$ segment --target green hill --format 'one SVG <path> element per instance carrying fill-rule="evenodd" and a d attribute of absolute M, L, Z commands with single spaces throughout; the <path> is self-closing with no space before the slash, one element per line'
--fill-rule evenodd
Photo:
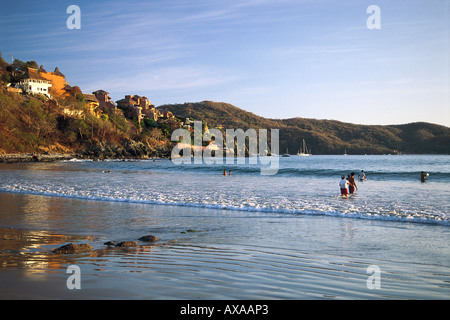
<path fill-rule="evenodd" d="M 195 120 L 204 120 L 210 128 L 229 129 L 236 129 L 240 128 L 245 130 L 249 128 L 279 129 L 280 137 L 280 154 L 288 148 L 291 154 L 296 153 L 300 147 L 302 139 L 306 140 L 308 147 L 312 149 L 312 154 L 343 154 L 345 150 L 349 154 L 389 154 L 404 153 L 427 154 L 450 154 L 450 128 L 434 124 L 421 122 L 401 125 L 360 125 L 331 120 L 322 120 L 299 118 L 285 119 L 281 120 L 264 118 L 236 107 L 230 104 L 210 101 L 202 101 L 204 102 L 177 104 L 170 104 L 159 106 L 160 110 L 169 111 L 178 116 Z"/>

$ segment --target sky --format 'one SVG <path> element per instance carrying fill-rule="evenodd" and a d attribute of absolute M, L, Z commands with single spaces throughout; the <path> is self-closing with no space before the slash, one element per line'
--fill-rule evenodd
<path fill-rule="evenodd" d="M 266 118 L 283 119 L 297 117 L 336 120 L 359 124 L 389 125 L 422 121 L 450 126 L 450 0 L 239 0 L 161 0 L 139 1 L 93 0 L 10 1 L 0 0 L 0 52 L 7 62 L 11 57 L 26 61 L 34 60 L 50 72 L 57 66 L 72 86 L 78 85 L 84 93 L 105 89 L 115 102 L 128 94 L 146 96 L 156 105 L 209 100 L 228 103 Z M 73 22 L 74 12 L 66 10 L 71 4 L 80 7 L 80 29 L 69 29 L 66 22 Z M 379 7 L 379 13 L 367 9 L 372 5 Z"/>

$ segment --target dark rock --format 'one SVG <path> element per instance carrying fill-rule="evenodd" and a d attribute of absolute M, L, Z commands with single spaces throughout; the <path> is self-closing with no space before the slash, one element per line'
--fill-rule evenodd
<path fill-rule="evenodd" d="M 133 247 L 138 245 L 138 242 L 136 241 L 123 241 L 115 245 L 117 247 Z"/>
<path fill-rule="evenodd" d="M 113 246 L 116 244 L 112 241 L 107 241 L 109 242 L 105 242 L 104 245 Z"/>
<path fill-rule="evenodd" d="M 70 254 L 74 253 L 87 252 L 92 250 L 93 248 L 93 246 L 89 244 L 76 244 L 70 243 L 54 250 L 53 252 L 55 253 L 62 254 Z"/>
<path fill-rule="evenodd" d="M 158 240 L 158 238 L 152 235 L 145 235 L 147 236 L 140 237 L 139 240 L 149 242 L 154 242 Z"/>

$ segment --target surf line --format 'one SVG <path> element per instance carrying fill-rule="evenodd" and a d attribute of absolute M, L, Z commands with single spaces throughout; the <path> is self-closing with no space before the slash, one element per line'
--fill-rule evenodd
<path fill-rule="evenodd" d="M 248 160 L 249 164 L 261 164 L 260 171 L 262 175 L 274 175 L 278 172 L 279 166 L 279 129 L 270 129 L 271 144 L 269 149 L 268 140 L 268 134 L 267 129 L 258 129 L 258 134 L 255 129 L 250 128 L 245 131 L 242 129 L 226 129 L 226 146 L 224 149 L 224 138 L 222 132 L 218 129 L 213 128 L 203 131 L 202 121 L 194 121 L 193 142 L 190 130 L 183 128 L 179 128 L 173 131 L 171 138 L 171 142 L 178 142 L 173 148 L 171 154 L 171 159 L 174 164 L 203 164 L 203 162 L 208 165 L 224 163 L 224 150 L 225 152 L 226 164 L 234 164 L 235 158 L 238 164 L 245 164 L 246 152 L 245 153 L 246 141 L 248 141 Z M 202 146 L 205 141 L 207 146 Z"/>

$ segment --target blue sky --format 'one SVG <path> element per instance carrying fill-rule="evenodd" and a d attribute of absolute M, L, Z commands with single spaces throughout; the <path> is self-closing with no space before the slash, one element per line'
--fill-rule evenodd
<path fill-rule="evenodd" d="M 450 126 L 449 66 L 450 32 L 450 0 L 369 0 L 240 0 L 223 0 L 77 1 L 1 1 L 0 24 L 0 51 L 6 61 L 10 55 L 24 61 L 35 60 L 50 72 L 57 66 L 71 85 L 78 85 L 86 94 L 99 89 L 107 90 L 115 101 L 127 94 L 145 95 L 156 105 L 210 100 L 225 102 L 268 118 L 284 118 L 299 117 L 337 120 L 361 124 L 395 124 L 424 121 Z M 81 30 L 70 30 L 65 26 L 69 15 L 65 10 L 73 4 L 81 8 Z M 381 29 L 369 30 L 365 23 L 371 15 L 365 11 L 371 4 L 380 7 Z"/>

